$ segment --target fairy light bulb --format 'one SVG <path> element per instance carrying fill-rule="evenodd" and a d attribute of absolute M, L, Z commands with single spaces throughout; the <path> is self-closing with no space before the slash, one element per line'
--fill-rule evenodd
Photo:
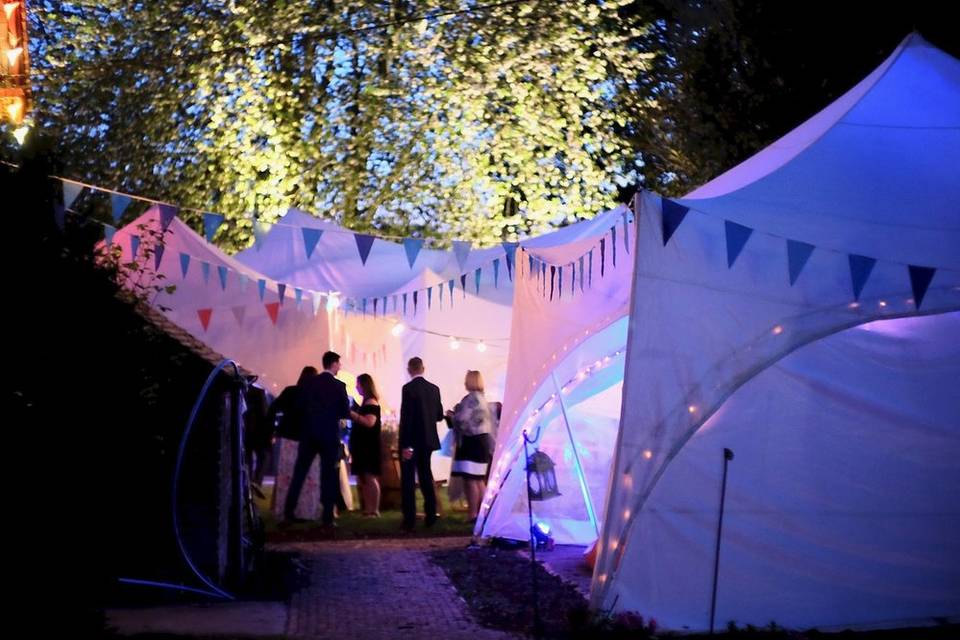
<path fill-rule="evenodd" d="M 13 68 L 16 64 L 18 59 L 23 52 L 23 47 L 17 47 L 7 50 L 8 66 Z"/>
<path fill-rule="evenodd" d="M 487 345 L 481 340 L 476 346 L 477 351 L 482 353 L 487 351 Z"/>

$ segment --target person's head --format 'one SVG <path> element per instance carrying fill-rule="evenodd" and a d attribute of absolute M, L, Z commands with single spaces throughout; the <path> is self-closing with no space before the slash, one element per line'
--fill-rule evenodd
<path fill-rule="evenodd" d="M 379 395 L 372 376 L 366 373 L 363 373 L 358 376 L 356 380 L 356 386 L 357 392 L 361 395 L 364 400 L 371 399 L 379 400 Z"/>
<path fill-rule="evenodd" d="M 420 357 L 412 357 L 408 362 L 408 372 L 411 377 L 423 374 L 425 370 L 424 363 Z"/>
<path fill-rule="evenodd" d="M 324 370 L 336 375 L 341 368 L 340 355 L 331 351 L 326 351 L 322 357 L 322 365 Z"/>
<path fill-rule="evenodd" d="M 298 379 L 297 385 L 299 385 L 305 382 L 309 378 L 318 374 L 317 369 L 313 366 L 305 366 L 302 370 Z"/>
<path fill-rule="evenodd" d="M 484 392 L 484 381 L 480 372 L 475 370 L 468 370 L 464 382 L 466 390 L 472 392 Z"/>

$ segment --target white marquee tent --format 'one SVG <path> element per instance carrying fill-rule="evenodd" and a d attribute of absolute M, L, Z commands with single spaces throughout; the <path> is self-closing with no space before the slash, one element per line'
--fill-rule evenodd
<path fill-rule="evenodd" d="M 517 280 L 506 411 L 510 427 L 503 430 L 478 533 L 526 537 L 520 431 L 543 428 L 543 446 L 556 463 L 562 497 L 534 504 L 560 540 L 586 541 L 593 523 L 585 505 L 599 515 L 600 553 L 593 581 L 592 604 L 605 610 L 635 610 L 671 628 L 703 630 L 710 622 L 724 449 L 731 449 L 714 615 L 718 625 L 779 623 L 788 627 L 902 625 L 960 616 L 960 396 L 954 389 L 960 363 L 960 63 L 914 35 L 871 75 L 817 116 L 749 160 L 677 203 L 643 193 L 629 237 L 633 293 L 604 296 L 604 287 L 543 307 L 543 265 L 535 264 L 532 288 Z M 619 430 L 610 425 L 609 394 L 592 415 L 574 415 L 589 397 L 615 389 L 617 367 L 623 374 Z M 587 247 L 572 244 L 541 251 L 533 257 L 554 268 L 577 263 Z M 626 365 L 615 362 L 626 330 Z M 524 353 L 518 343 L 535 334 L 538 342 Z M 567 457 L 563 448 L 579 450 L 581 460 Z"/>

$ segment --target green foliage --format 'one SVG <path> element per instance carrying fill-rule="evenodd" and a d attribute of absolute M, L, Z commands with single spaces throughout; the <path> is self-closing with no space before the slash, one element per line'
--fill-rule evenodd
<path fill-rule="evenodd" d="M 165 275 L 152 267 L 155 257 L 164 243 L 167 231 L 143 224 L 139 224 L 135 227 L 140 238 L 140 245 L 136 256 L 129 262 L 122 261 L 122 247 L 117 244 L 97 246 L 94 250 L 98 266 L 118 284 L 124 285 L 118 288 L 117 297 L 131 304 L 146 303 L 163 311 L 170 310 L 158 302 L 161 293 L 172 295 L 178 287 L 174 284 L 164 284 Z"/>
<path fill-rule="evenodd" d="M 484 2 L 386 0 L 274 2 L 248 0 L 144 2 L 124 0 L 67 3 L 49 0 L 32 3 L 33 60 L 37 73 L 37 121 L 62 142 L 67 175 L 227 215 L 230 222 L 217 236 L 222 245 L 238 249 L 253 242 L 251 213 L 268 223 L 293 205 L 360 231 L 431 237 L 442 243 L 457 237 L 488 245 L 589 216 L 614 204 L 623 186 L 636 180 L 634 150 L 616 130 L 630 117 L 652 118 L 657 105 L 633 90 L 654 54 L 638 44 L 646 26 L 622 8 L 628 1 L 566 2 L 520 0 L 480 10 Z M 199 212 L 180 215 L 200 227 Z"/>

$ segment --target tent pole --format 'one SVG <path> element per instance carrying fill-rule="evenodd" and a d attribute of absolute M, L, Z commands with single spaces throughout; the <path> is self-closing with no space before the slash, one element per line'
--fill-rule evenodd
<path fill-rule="evenodd" d="M 709 630 L 710 628 L 710 634 L 714 634 L 714 628 L 717 590 L 722 528 L 725 503 L 725 497 L 727 478 L 728 464 L 734 457 L 732 450 L 724 447 L 723 452 L 724 457 L 721 490 L 721 494 L 714 562 L 713 579 Z"/>
<path fill-rule="evenodd" d="M 568 435 L 574 454 L 576 468 L 581 491 L 590 520 L 595 530 L 596 534 L 599 538 L 600 532 L 591 497 L 586 482 L 582 467 L 576 442 L 574 438 L 568 418 L 562 391 L 559 385 L 554 371 L 551 376 L 556 392 L 562 415 Z"/>

